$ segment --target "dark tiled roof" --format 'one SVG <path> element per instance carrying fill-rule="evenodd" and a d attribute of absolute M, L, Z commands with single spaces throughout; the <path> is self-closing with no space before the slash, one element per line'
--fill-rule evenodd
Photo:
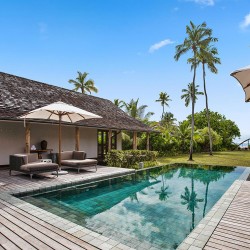
<path fill-rule="evenodd" d="M 123 111 L 115 106 L 111 101 L 93 96 L 80 93 L 66 89 L 43 83 L 8 74 L 0 72 L 0 120 L 18 120 L 18 117 L 30 111 L 60 100 L 63 102 L 67 103 L 104 117 L 100 119 L 90 119 L 78 122 L 79 125 L 108 129 L 128 130 L 135 131 L 152 131 L 151 128 L 139 121 L 129 116 Z"/>

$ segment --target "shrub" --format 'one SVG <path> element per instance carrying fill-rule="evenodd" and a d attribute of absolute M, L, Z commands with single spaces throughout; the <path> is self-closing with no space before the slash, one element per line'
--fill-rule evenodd
<path fill-rule="evenodd" d="M 134 168 L 138 168 L 139 162 L 144 162 L 144 165 L 148 167 L 156 165 L 156 159 L 158 155 L 157 151 L 137 150 L 112 150 L 106 154 L 105 158 L 105 162 L 106 162 L 108 166 L 119 167 Z"/>

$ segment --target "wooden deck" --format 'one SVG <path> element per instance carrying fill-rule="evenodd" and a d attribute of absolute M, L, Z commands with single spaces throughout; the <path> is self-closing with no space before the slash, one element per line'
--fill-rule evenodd
<path fill-rule="evenodd" d="M 0 200 L 0 249 L 8 249 L 12 250 L 19 249 L 39 249 L 43 250 L 52 249 L 58 249 L 62 250 L 67 249 L 74 249 L 78 250 L 83 249 L 98 249 L 66 232 L 40 220 L 17 207 L 1 199 Z"/>
<path fill-rule="evenodd" d="M 250 249 L 250 212 L 249 214 L 250 208 L 250 181 L 245 181 L 242 185 L 233 201 L 232 202 L 226 212 L 222 218 L 214 231 L 203 249 L 207 250 L 216 249 L 230 249 L 245 250 Z"/>
<path fill-rule="evenodd" d="M 8 170 L 0 170 L 0 250 L 11 250 L 22 249 L 26 250 L 33 249 L 39 249 L 43 250 L 50 249 L 62 250 L 67 249 L 78 250 L 82 249 L 93 250 L 99 249 L 108 250 L 120 250 L 124 249 L 133 250 L 130 247 L 98 234 L 58 216 L 52 214 L 42 209 L 25 202 L 11 195 L 11 194 L 23 192 L 31 192 L 35 190 L 41 190 L 48 189 L 52 187 L 59 187 L 62 185 L 73 185 L 80 182 L 87 181 L 132 173 L 132 170 L 119 168 L 103 167 L 98 166 L 98 172 L 88 171 L 84 171 L 79 174 L 75 171 L 71 171 L 66 175 L 56 177 L 49 175 L 34 176 L 32 180 L 28 176 L 18 172 L 14 172 L 13 176 L 9 176 Z"/>

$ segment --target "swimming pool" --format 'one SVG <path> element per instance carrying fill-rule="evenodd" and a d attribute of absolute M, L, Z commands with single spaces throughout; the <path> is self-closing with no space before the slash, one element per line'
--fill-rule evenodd
<path fill-rule="evenodd" d="M 22 199 L 44 209 L 115 240 L 137 249 L 175 249 L 193 229 L 224 193 L 237 178 L 241 175 L 245 168 L 241 167 L 200 166 L 200 165 L 177 164 L 175 165 L 167 166 L 141 171 L 134 175 L 102 181 L 48 193 L 24 197 Z"/>

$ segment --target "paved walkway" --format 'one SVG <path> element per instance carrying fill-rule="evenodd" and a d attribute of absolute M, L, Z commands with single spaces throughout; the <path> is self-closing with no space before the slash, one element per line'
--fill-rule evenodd
<path fill-rule="evenodd" d="M 129 169 L 125 169 L 108 167 L 98 167 L 98 172 L 87 171 L 83 171 L 79 174 L 71 170 L 69 174 L 56 177 L 46 174 L 34 176 L 31 181 L 29 176 L 18 172 L 13 172 L 13 176 L 9 176 L 8 170 L 0 170 L 0 250 L 5 249 L 12 250 L 19 249 L 23 249 L 27 250 L 32 249 L 59 249 L 57 250 L 71 249 L 75 250 L 82 249 L 87 249 L 91 250 L 98 249 L 109 250 L 107 249 L 118 250 L 133 249 L 125 245 L 96 233 L 65 219 L 57 216 L 48 212 L 23 201 L 11 195 L 26 192 L 28 193 L 38 189 L 42 192 L 62 187 L 68 187 L 78 183 L 91 181 L 108 178 L 112 176 L 119 176 L 133 173 L 134 171 Z"/>

